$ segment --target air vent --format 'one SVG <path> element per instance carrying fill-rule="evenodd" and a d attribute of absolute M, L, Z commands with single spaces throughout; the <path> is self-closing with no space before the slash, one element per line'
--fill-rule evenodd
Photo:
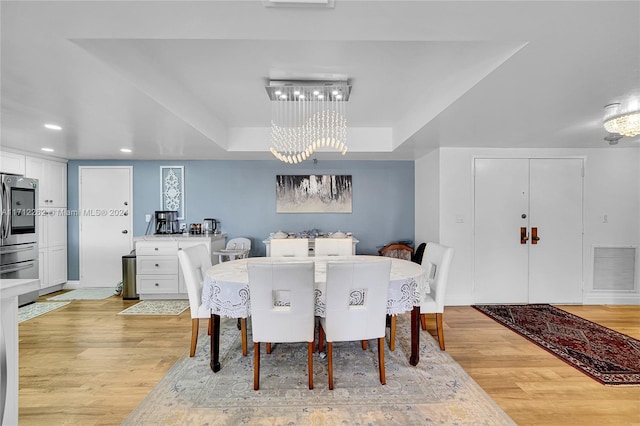
<path fill-rule="evenodd" d="M 593 290 L 620 291 L 635 291 L 635 283 L 636 247 L 594 247 L 594 267 Z"/>

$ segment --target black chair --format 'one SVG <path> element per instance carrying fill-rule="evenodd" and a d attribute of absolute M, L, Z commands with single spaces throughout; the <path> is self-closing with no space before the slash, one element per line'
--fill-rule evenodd
<path fill-rule="evenodd" d="M 419 264 L 421 264 L 424 253 L 426 247 L 426 243 L 422 242 L 417 248 L 411 258 L 412 262 Z"/>

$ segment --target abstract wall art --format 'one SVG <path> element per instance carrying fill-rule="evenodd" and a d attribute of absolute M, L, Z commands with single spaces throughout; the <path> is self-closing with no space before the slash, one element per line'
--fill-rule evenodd
<path fill-rule="evenodd" d="M 276 213 L 352 213 L 352 175 L 276 175 Z"/>

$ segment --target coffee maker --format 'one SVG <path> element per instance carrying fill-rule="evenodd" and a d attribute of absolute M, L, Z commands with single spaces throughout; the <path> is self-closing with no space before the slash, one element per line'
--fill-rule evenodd
<path fill-rule="evenodd" d="M 178 215 L 178 211 L 155 211 L 155 234 L 175 234 L 179 233 Z"/>

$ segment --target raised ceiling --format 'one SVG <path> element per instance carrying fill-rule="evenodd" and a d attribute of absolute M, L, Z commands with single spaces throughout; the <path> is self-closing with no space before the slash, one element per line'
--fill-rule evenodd
<path fill-rule="evenodd" d="M 299 7 L 266 7 L 262 1 L 1 1 L 1 146 L 38 153 L 42 147 L 54 148 L 56 156 L 71 159 L 269 159 L 270 102 L 263 87 L 271 79 L 349 79 L 353 86 L 348 106 L 350 152 L 345 157 L 325 152 L 325 158 L 363 159 L 415 159 L 438 147 L 597 147 L 608 148 L 602 123 L 604 105 L 640 96 L 640 2 L 636 1 L 402 1 L 336 1 L 333 8 Z M 618 146 L 640 147 L 640 137 L 622 139 Z M 63 127 L 62 131 L 47 130 L 42 125 L 53 122 Z M 120 153 L 120 147 L 133 149 L 131 154 Z"/>

